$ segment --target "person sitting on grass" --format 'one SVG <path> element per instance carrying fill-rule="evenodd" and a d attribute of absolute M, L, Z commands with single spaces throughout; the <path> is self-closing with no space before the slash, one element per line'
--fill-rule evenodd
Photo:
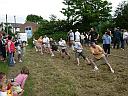
<path fill-rule="evenodd" d="M 76 41 L 72 44 L 74 44 L 75 52 L 75 56 L 77 61 L 77 65 L 81 64 L 80 63 L 79 58 L 81 55 L 85 61 L 86 60 L 89 65 L 90 63 L 90 62 L 88 58 L 84 56 L 86 55 L 83 54 L 83 48 L 80 42 L 78 41 Z"/>
<path fill-rule="evenodd" d="M 13 79 L 12 84 L 13 96 L 19 96 L 23 94 L 24 90 L 24 85 L 27 78 L 28 78 L 29 72 L 28 68 L 24 66 L 25 67 L 22 67 L 20 74 L 18 74 L 14 80 Z"/>
<path fill-rule="evenodd" d="M 5 73 L 1 72 L 0 73 L 0 96 L 13 96 L 12 89 L 11 90 L 11 86 L 10 83 L 11 85 L 10 81 L 7 80 L 6 75 Z"/>
<path fill-rule="evenodd" d="M 93 57 L 90 61 L 92 62 L 90 63 L 94 65 L 94 71 L 98 70 L 98 68 L 95 62 L 99 60 L 103 59 L 110 69 L 111 72 L 114 73 L 114 71 L 108 61 L 106 57 L 107 54 L 106 54 L 102 48 L 98 45 L 96 45 L 93 41 L 90 46 L 91 53 L 93 54 Z"/>

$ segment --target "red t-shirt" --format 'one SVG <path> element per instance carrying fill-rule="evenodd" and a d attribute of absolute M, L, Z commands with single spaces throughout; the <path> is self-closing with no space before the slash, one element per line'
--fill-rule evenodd
<path fill-rule="evenodd" d="M 14 42 L 11 41 L 11 40 L 8 40 L 7 45 L 9 47 L 7 48 L 8 52 L 15 52 L 15 45 L 14 45 Z M 10 44 L 9 44 L 10 43 Z M 10 46 L 9 46 L 10 45 Z"/>

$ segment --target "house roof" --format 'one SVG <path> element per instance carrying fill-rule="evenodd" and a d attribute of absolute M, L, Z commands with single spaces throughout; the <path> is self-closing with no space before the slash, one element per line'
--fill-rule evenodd
<path fill-rule="evenodd" d="M 20 23 L 8 23 L 9 26 L 10 24 L 13 28 L 17 27 L 15 28 L 20 28 L 20 26 L 24 24 Z M 5 22 L 4 24 L 6 24 Z"/>
<path fill-rule="evenodd" d="M 11 26 L 15 28 L 16 26 L 16 28 L 20 28 L 20 26 L 24 24 L 21 23 L 9 23 Z"/>

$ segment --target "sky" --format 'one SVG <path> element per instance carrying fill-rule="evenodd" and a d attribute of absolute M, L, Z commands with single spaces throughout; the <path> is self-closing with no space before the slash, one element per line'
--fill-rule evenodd
<path fill-rule="evenodd" d="M 0 22 L 5 22 L 5 17 L 7 13 L 8 18 L 8 22 L 12 22 L 13 24 L 14 20 L 14 15 L 16 18 L 16 22 L 19 23 L 24 23 L 27 16 L 27 15 L 32 14 L 36 15 L 41 16 L 45 19 L 49 19 L 49 16 L 52 14 L 56 15 L 58 19 L 63 19 L 65 18 L 61 12 L 60 14 L 60 12 L 64 6 L 63 1 L 64 0 L 0 0 L 0 10 L 1 8 L 0 15 Z M 119 3 L 120 2 L 125 0 L 107 0 L 110 1 L 112 3 L 113 9 L 114 11 L 116 8 Z"/>

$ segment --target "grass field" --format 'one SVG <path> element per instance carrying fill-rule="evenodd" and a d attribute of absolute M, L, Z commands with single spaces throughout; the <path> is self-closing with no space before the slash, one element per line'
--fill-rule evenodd
<path fill-rule="evenodd" d="M 25 88 L 25 92 L 24 96 L 128 96 L 128 49 L 123 51 L 121 49 L 117 50 L 117 49 L 112 50 L 112 54 L 115 56 L 111 56 L 108 58 L 115 72 L 114 74 L 109 71 L 107 66 L 101 61 L 97 62 L 99 68 L 99 72 L 93 72 L 91 66 L 84 63 L 83 59 L 81 57 L 80 66 L 77 66 L 74 62 L 75 58 L 74 57 L 74 53 L 70 52 L 72 58 L 69 60 L 65 58 L 63 60 L 57 52 L 55 57 L 51 57 L 49 54 L 45 54 L 41 55 L 40 53 L 36 53 L 34 49 L 27 48 L 23 63 L 17 63 L 15 67 L 8 68 L 6 65 L 0 63 L 0 70 L 7 72 L 10 78 L 14 77 L 19 73 L 22 66 L 26 66 L 30 69 L 30 74 L 28 80 L 26 81 Z M 87 50 L 86 54 L 90 57 L 90 53 Z M 122 57 L 117 57 L 120 56 Z M 127 58 L 122 58 L 125 57 Z"/>
<path fill-rule="evenodd" d="M 0 62 L 0 71 L 5 73 L 8 74 L 9 69 L 7 63 Z"/>

